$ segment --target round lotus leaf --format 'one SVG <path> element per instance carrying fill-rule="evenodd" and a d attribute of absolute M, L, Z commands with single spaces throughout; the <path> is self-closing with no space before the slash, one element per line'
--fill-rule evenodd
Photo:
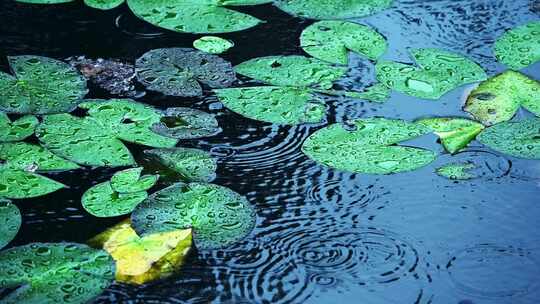
<path fill-rule="evenodd" d="M 289 125 L 293 125 L 307 123 L 319 123 L 324 119 L 326 110 L 324 103 L 308 88 L 296 87 L 285 87 L 265 86 L 263 87 L 237 88 L 214 90 L 219 99 L 228 109 L 246 117 L 257 120 L 276 124 Z"/>
<path fill-rule="evenodd" d="M 438 99 L 448 92 L 458 87 L 466 84 L 485 80 L 487 76 L 484 70 L 477 64 L 471 60 L 458 54 L 436 49 L 417 49 L 411 51 L 411 55 L 418 65 L 418 67 L 412 65 L 389 61 L 379 61 L 376 66 L 378 80 L 393 89 L 411 96 L 427 99 Z"/>
<path fill-rule="evenodd" d="M 104 291 L 114 279 L 114 261 L 106 251 L 93 249 L 85 245 L 72 243 L 33 243 L 25 246 L 13 248 L 0 252 L 0 288 L 7 292 L 1 302 L 7 304 L 69 303 L 87 303 Z"/>
<path fill-rule="evenodd" d="M 466 163 L 451 163 L 443 166 L 437 169 L 436 172 L 438 175 L 452 180 L 469 180 L 477 177 L 468 171 L 475 169 L 476 167 L 474 163 L 464 162 Z"/>
<path fill-rule="evenodd" d="M 478 141 L 496 151 L 519 158 L 532 159 L 540 159 L 540 118 L 533 118 L 515 122 L 503 122 L 485 129 L 477 138 Z"/>
<path fill-rule="evenodd" d="M 188 108 L 178 107 L 176 108 L 169 108 L 163 113 L 159 123 L 152 125 L 152 130 L 156 133 L 169 137 L 177 139 L 190 139 L 206 137 L 215 135 L 221 131 L 217 120 L 214 115 L 199 110 Z"/>
<path fill-rule="evenodd" d="M 125 2 L 125 0 L 84 0 L 84 3 L 88 6 L 97 9 L 104 10 L 108 10 L 113 9 L 119 6 Z"/>
<path fill-rule="evenodd" d="M 160 92 L 166 95 L 187 97 L 202 96 L 202 90 L 201 83 L 212 88 L 223 88 L 229 86 L 237 79 L 231 64 L 218 56 L 209 54 L 192 49 L 186 48 L 165 48 L 163 49 L 155 49 L 146 53 L 136 61 L 136 68 L 139 81 L 149 90 Z"/>
<path fill-rule="evenodd" d="M 34 116 L 25 116 L 18 119 L 12 122 L 6 114 L 0 111 L 0 142 L 6 142 L 21 141 L 32 135 L 34 132 L 36 127 L 39 123 L 38 119 Z"/>
<path fill-rule="evenodd" d="M 206 249 L 221 248 L 229 245 L 246 237 L 254 227 L 256 215 L 246 198 L 227 188 L 211 184 L 192 183 L 190 184 L 176 184 L 153 194 L 136 208 L 132 215 L 132 225 L 139 235 L 144 236 L 149 234 L 167 232 L 182 229 L 192 228 L 195 246 L 200 249 Z"/>
<path fill-rule="evenodd" d="M 540 115 L 540 82 L 530 78 L 518 72 L 512 71 L 507 71 L 483 82 L 469 94 L 464 109 L 485 125 L 489 126 L 512 119 L 521 106 L 525 108 L 536 115 Z"/>
<path fill-rule="evenodd" d="M 374 14 L 388 8 L 392 5 L 393 0 L 276 0 L 275 5 L 285 12 L 299 17 L 315 19 L 346 19 L 358 17 L 362 17 Z"/>
<path fill-rule="evenodd" d="M 331 125 L 312 134 L 303 144 L 302 151 L 309 157 L 319 163 L 340 170 L 357 173 L 380 174 L 388 174 L 414 170 L 429 164 L 436 158 L 436 154 L 431 151 L 413 147 L 397 146 L 398 143 L 427 134 L 430 130 L 424 126 L 399 120 L 380 118 L 359 119 L 353 122 L 354 130 L 349 130 L 342 125 L 338 124 Z"/>
<path fill-rule="evenodd" d="M 484 129 L 483 125 L 477 122 L 462 118 L 440 117 L 429 118 L 418 120 L 416 122 L 430 129 L 440 138 L 443 145 L 449 153 L 453 154 L 458 152 L 464 148 Z"/>
<path fill-rule="evenodd" d="M 306 53 L 316 58 L 333 63 L 348 65 L 348 52 L 352 51 L 366 57 L 371 60 L 376 60 L 383 55 L 387 48 L 387 44 L 385 38 L 373 29 L 367 26 L 351 22 L 341 21 L 321 21 L 315 23 L 308 27 L 302 32 L 300 40 L 301 46 Z"/>
<path fill-rule="evenodd" d="M 220 54 L 225 52 L 234 46 L 233 42 L 229 40 L 214 36 L 205 36 L 198 39 L 193 42 L 193 47 L 201 51 L 212 54 Z"/>
<path fill-rule="evenodd" d="M 534 21 L 513 29 L 507 32 L 496 41 L 495 46 L 495 54 L 498 60 L 499 61 L 512 69 L 518 70 L 540 61 L 540 21 Z"/>
<path fill-rule="evenodd" d="M 88 116 L 78 117 L 67 114 L 59 114 L 46 116 L 35 132 L 42 144 L 54 153 L 60 156 L 78 163 L 90 166 L 104 166 L 113 167 L 134 165 L 135 162 L 130 152 L 122 142 L 123 141 L 154 147 L 172 147 L 176 145 L 177 140 L 162 136 L 153 132 L 150 127 L 161 120 L 161 113 L 149 106 L 126 99 L 114 99 L 107 101 L 92 100 L 83 103 L 78 106 L 88 111 Z"/>
<path fill-rule="evenodd" d="M 166 167 L 181 175 L 182 179 L 187 182 L 209 182 L 216 178 L 217 162 L 209 153 L 199 149 L 181 148 L 171 148 L 169 149 L 157 149 L 144 151 L 145 153 L 155 159 L 161 164 Z"/>
<path fill-rule="evenodd" d="M 42 114 L 68 112 L 74 109 L 76 106 L 87 93 L 86 80 L 78 71 L 69 65 L 63 62 L 49 58 L 37 56 L 18 56 L 14 57 L 8 57 L 9 64 L 14 75 L 0 72 L 0 110 L 11 113 L 34 114 Z"/>
<path fill-rule="evenodd" d="M 123 193 L 127 193 L 145 191 L 149 189 L 154 186 L 158 179 L 159 175 L 149 175 L 141 176 L 143 168 L 133 168 L 120 171 L 114 174 L 111 179 L 111 186 L 116 192 Z"/>
<path fill-rule="evenodd" d="M 14 239 L 20 229 L 22 220 L 20 212 L 16 205 L 13 204 L 8 200 L 0 198 L 0 250 L 4 247 Z"/>
<path fill-rule="evenodd" d="M 262 1 L 227 1 L 230 2 L 222 5 L 220 0 L 127 0 L 129 7 L 135 15 L 145 21 L 162 28 L 178 32 L 191 33 L 223 33 L 239 31 L 256 26 L 262 21 L 247 14 L 242 13 L 223 7 L 223 5 L 243 5 L 242 2 L 249 4 L 257 4 Z"/>
<path fill-rule="evenodd" d="M 131 213 L 135 208 L 139 204 L 146 199 L 148 195 L 146 191 L 123 193 L 116 192 L 112 187 L 110 182 L 106 182 L 96 185 L 87 190 L 83 195 L 81 201 L 82 201 L 82 205 L 87 212 L 97 217 L 112 217 L 119 216 Z"/>
<path fill-rule="evenodd" d="M 302 56 L 268 56 L 249 60 L 240 64 L 235 67 L 236 72 L 243 75 L 268 84 L 278 86 L 300 86 L 304 87 L 311 86 L 319 86 L 323 88 L 330 88 L 333 82 L 341 78 L 346 73 L 347 69 L 343 67 L 335 67 L 328 63 L 314 58 L 310 58 Z"/>

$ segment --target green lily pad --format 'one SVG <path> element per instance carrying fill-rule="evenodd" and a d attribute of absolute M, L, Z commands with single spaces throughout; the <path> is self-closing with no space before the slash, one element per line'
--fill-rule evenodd
<path fill-rule="evenodd" d="M 415 170 L 432 162 L 437 157 L 434 152 L 418 148 L 402 146 L 397 146 L 398 143 L 427 134 L 430 130 L 424 126 L 399 120 L 380 118 L 372 118 L 368 119 L 360 119 L 352 122 L 355 130 L 347 130 L 343 125 L 335 124 L 319 130 L 310 136 L 303 144 L 302 151 L 309 157 L 317 162 L 335 169 L 356 173 L 381 174 L 387 174 Z"/>
<path fill-rule="evenodd" d="M 132 225 L 136 232 L 142 236 L 154 233 L 166 232 L 181 229 L 192 228 L 194 243 L 200 249 L 208 249 L 225 247 L 246 237 L 254 227 L 256 215 L 246 198 L 227 188 L 211 184 L 192 183 L 188 184 L 175 184 L 152 195 L 135 209 L 132 215 Z"/>
<path fill-rule="evenodd" d="M 378 80 L 394 90 L 413 96 L 426 99 L 438 99 L 448 92 L 458 87 L 466 84 L 485 80 L 487 76 L 484 70 L 479 65 L 467 58 L 457 54 L 441 50 L 428 48 L 412 50 L 411 55 L 418 65 L 418 67 L 408 64 L 389 61 L 379 61 L 376 66 Z"/>
<path fill-rule="evenodd" d="M 496 41 L 494 50 L 496 56 L 499 61 L 512 69 L 518 70 L 526 67 L 536 62 L 540 61 L 540 21 L 534 21 L 511 30 L 507 32 Z"/>
<path fill-rule="evenodd" d="M 65 185 L 40 175 L 36 173 L 57 172 L 71 170 L 79 168 L 76 164 L 65 160 L 53 154 L 49 151 L 42 147 L 22 142 L 15 143 L 0 143 L 0 160 L 4 162 L 0 166 L 0 197 L 15 199 L 31 198 L 49 194 L 65 187 Z"/>
<path fill-rule="evenodd" d="M 362 17 L 374 14 L 388 8 L 392 5 L 393 0 L 276 0 L 275 5 L 287 13 L 300 17 L 316 19 L 346 19 L 358 17 Z"/>
<path fill-rule="evenodd" d="M 121 193 L 127 193 L 145 191 L 149 189 L 155 185 L 157 181 L 159 176 L 155 175 L 148 175 L 140 176 L 144 168 L 138 167 L 140 168 L 133 168 L 120 171 L 114 174 L 111 179 L 111 186 L 114 191 Z"/>
<path fill-rule="evenodd" d="M 540 159 L 540 118 L 533 118 L 515 122 L 503 122 L 485 129 L 477 138 L 478 141 L 496 151 L 519 158 L 532 159 Z"/>
<path fill-rule="evenodd" d="M 351 22 L 341 21 L 335 21 L 322 21 L 315 23 L 308 27 L 302 32 L 300 40 L 301 46 L 306 53 L 316 58 L 333 63 L 346 65 L 348 62 L 348 52 L 353 51 L 371 60 L 376 60 L 383 55 L 387 48 L 387 44 L 385 38 L 373 29 L 367 26 Z"/>
<path fill-rule="evenodd" d="M 148 195 L 146 191 L 131 192 L 121 193 L 114 190 L 110 182 L 107 181 L 96 185 L 87 190 L 83 195 L 81 201 L 82 201 L 82 205 L 87 212 L 97 217 L 112 217 L 119 216 L 131 213 L 135 208 L 139 204 L 146 199 Z"/>
<path fill-rule="evenodd" d="M 255 120 L 263 121 L 276 124 L 291 125 L 307 123 L 319 123 L 324 119 L 325 115 L 326 107 L 309 88 L 264 86 L 262 87 L 236 88 L 215 90 L 215 92 L 221 102 L 229 109 L 239 114 Z"/>
<path fill-rule="evenodd" d="M 330 88 L 333 82 L 337 80 L 343 76 L 347 69 L 343 67 L 335 67 L 323 61 L 314 58 L 310 58 L 302 56 L 268 56 L 249 60 L 240 64 L 235 67 L 236 72 L 243 75 L 268 84 L 278 86 L 297 86 L 301 87 L 314 86 L 319 86 L 323 88 Z"/>
<path fill-rule="evenodd" d="M 7 291 L 1 301 L 6 304 L 71 303 L 86 303 L 102 293 L 112 282 L 114 278 L 114 261 L 106 251 L 93 249 L 85 245 L 70 243 L 34 243 L 24 246 L 13 248 L 0 252 L 0 268 L 4 271 L 0 272 L 0 289 Z"/>
<path fill-rule="evenodd" d="M 84 0 L 84 3 L 88 6 L 97 9 L 104 10 L 108 10 L 113 9 L 121 5 L 126 1 L 124 0 Z"/>
<path fill-rule="evenodd" d="M 144 151 L 146 154 L 154 158 L 164 166 L 181 175 L 184 181 L 189 182 L 210 182 L 216 177 L 217 164 L 216 160 L 207 152 L 198 149 L 182 148 L 172 148 L 170 149 L 156 149 Z"/>
<path fill-rule="evenodd" d="M 530 78 L 518 72 L 512 71 L 507 71 L 481 83 L 478 87 L 469 94 L 465 105 L 464 110 L 470 113 L 479 121 L 488 126 L 509 120 L 514 117 L 519 108 L 522 106 L 536 115 L 540 115 L 540 82 Z"/>
<path fill-rule="evenodd" d="M 160 92 L 167 95 L 187 97 L 202 96 L 202 89 L 200 83 L 204 84 L 212 88 L 222 88 L 230 86 L 236 79 L 235 73 L 230 63 L 215 55 L 208 54 L 193 49 L 185 48 L 167 48 L 163 49 L 155 49 L 146 53 L 136 61 L 136 68 L 139 81 L 150 90 Z"/>
<path fill-rule="evenodd" d="M 44 146 L 55 154 L 83 165 L 115 167 L 120 166 L 130 166 L 136 164 L 130 152 L 121 140 L 133 143 L 154 147 L 172 147 L 176 145 L 177 140 L 162 136 L 151 131 L 151 126 L 161 121 L 161 114 L 152 107 L 126 99 L 113 99 L 108 101 L 101 101 L 97 100 L 87 101 L 79 105 L 80 108 L 88 110 L 88 116 L 78 117 L 66 114 L 47 115 L 36 131 L 36 134 Z"/>
<path fill-rule="evenodd" d="M 16 205 L 13 204 L 8 200 L 0 198 L 0 249 L 1 249 L 11 242 L 15 237 L 20 229 L 22 220 L 20 212 Z"/>
<path fill-rule="evenodd" d="M 473 163 L 466 163 L 451 163 L 443 166 L 437 169 L 436 172 L 438 175 L 452 180 L 469 180 L 475 178 L 475 176 L 467 171 L 477 168 Z"/>
<path fill-rule="evenodd" d="M 193 42 L 193 47 L 201 51 L 211 54 L 221 54 L 225 52 L 234 46 L 233 42 L 229 40 L 214 36 L 205 36 L 198 39 Z"/>
<path fill-rule="evenodd" d="M 32 135 L 34 132 L 36 127 L 39 123 L 38 119 L 34 116 L 25 116 L 20 118 L 13 122 L 9 118 L 6 113 L 0 112 L 0 142 L 6 142 L 21 141 Z"/>
<path fill-rule="evenodd" d="M 483 125 L 477 122 L 461 118 L 436 117 L 438 118 L 429 118 L 416 121 L 418 123 L 430 129 L 440 138 L 443 145 L 449 153 L 453 154 L 458 152 L 464 148 L 484 129 Z"/>
<path fill-rule="evenodd" d="M 160 122 L 152 125 L 152 129 L 154 132 L 167 137 L 178 139 L 192 139 L 212 136 L 222 131 L 214 115 L 198 110 L 189 108 L 177 107 L 176 108 L 167 108 L 162 115 Z"/>
<path fill-rule="evenodd" d="M 369 101 L 369 102 L 382 103 L 386 102 L 390 98 L 391 90 L 385 85 L 381 83 L 377 83 L 368 87 L 362 92 L 346 92 L 345 96 L 353 98 L 357 98 Z"/>
<path fill-rule="evenodd" d="M 162 28 L 178 32 L 191 33 L 223 33 L 239 31 L 253 27 L 259 24 L 261 20 L 249 15 L 242 13 L 223 7 L 225 5 L 229 6 L 258 4 L 268 2 L 266 1 L 246 1 L 198 0 L 127 0 L 129 7 L 135 15 L 145 21 Z"/>
<path fill-rule="evenodd" d="M 86 80 L 76 69 L 63 62 L 49 58 L 37 56 L 17 56 L 8 58 L 13 75 L 0 72 L 0 110 L 11 113 L 32 114 L 42 114 L 68 112 L 74 109 L 76 106 L 87 93 Z"/>

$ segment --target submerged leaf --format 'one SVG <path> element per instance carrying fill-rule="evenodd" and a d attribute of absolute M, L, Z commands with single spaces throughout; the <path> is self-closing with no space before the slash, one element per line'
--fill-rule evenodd
<path fill-rule="evenodd" d="M 0 249 L 1 249 L 11 242 L 17 234 L 20 228 L 22 220 L 20 212 L 16 205 L 13 204 L 8 200 L 0 198 Z"/>
<path fill-rule="evenodd" d="M 183 229 L 192 228 L 195 246 L 200 249 L 212 249 L 227 246 L 247 236 L 253 228 L 255 223 L 255 213 L 246 198 L 227 188 L 211 184 L 192 183 L 190 184 L 176 184 L 153 194 L 135 209 L 132 215 L 132 225 L 139 235 L 145 236 L 150 234 L 168 232 Z"/>
<path fill-rule="evenodd" d="M 458 118 L 429 118 L 416 121 L 418 123 L 432 130 L 440 138 L 443 145 L 448 152 L 452 154 L 456 153 L 467 146 L 471 141 L 475 139 L 478 134 L 484 129 L 483 125 L 477 122 L 466 119 Z"/>
<path fill-rule="evenodd" d="M 340 124 L 331 125 L 312 134 L 303 144 L 302 151 L 313 160 L 327 166 L 340 170 L 357 173 L 380 174 L 388 174 L 414 170 L 431 163 L 437 155 L 431 151 L 412 147 L 398 146 L 394 145 L 429 133 L 429 129 L 421 125 L 410 123 L 404 121 L 381 118 L 371 118 L 369 119 L 360 119 L 353 122 L 354 130 L 348 130 Z"/>
<path fill-rule="evenodd" d="M 210 182 L 216 177 L 217 164 L 216 160 L 208 153 L 202 150 L 186 148 L 171 148 L 169 149 L 157 149 L 144 151 L 146 154 L 154 158 L 164 166 L 181 175 L 182 179 L 186 182 Z"/>
<path fill-rule="evenodd" d="M 301 45 L 305 52 L 316 58 L 333 63 L 346 65 L 348 62 L 348 52 L 352 51 L 364 56 L 371 60 L 376 60 L 386 52 L 387 44 L 385 38 L 380 34 L 371 28 L 367 26 L 351 22 L 341 21 L 321 21 L 311 25 L 303 31 L 300 39 Z"/>
<path fill-rule="evenodd" d="M 145 191 L 149 189 L 154 186 L 158 179 L 158 175 L 149 175 L 141 176 L 143 168 L 134 168 L 128 169 L 115 173 L 111 179 L 111 185 L 114 191 L 121 193 L 127 193 L 134 192 Z"/>
<path fill-rule="evenodd" d="M 536 115 L 540 115 L 540 82 L 530 78 L 518 72 L 512 71 L 507 71 L 481 83 L 476 89 L 471 92 L 467 99 L 464 110 L 470 113 L 479 121 L 488 126 L 510 120 L 516 113 L 521 106 L 525 108 Z"/>
<path fill-rule="evenodd" d="M 540 61 L 540 21 L 534 21 L 513 29 L 507 32 L 496 41 L 495 46 L 495 54 L 498 60 L 499 61 L 512 69 L 518 70 Z"/>
<path fill-rule="evenodd" d="M 502 122 L 486 129 L 478 136 L 477 140 L 483 144 L 491 148 L 496 151 L 516 157 L 530 159 L 540 159 L 540 118 L 533 118 L 515 122 Z"/>
<path fill-rule="evenodd" d="M 275 5 L 284 11 L 295 16 L 316 19 L 346 19 L 371 15 L 388 8 L 392 5 L 393 0 L 276 0 Z"/>
<path fill-rule="evenodd" d="M 266 86 L 264 87 L 236 88 L 215 90 L 215 92 L 221 102 L 229 109 L 237 113 L 252 119 L 263 121 L 276 124 L 286 124 L 290 125 L 308 123 L 319 123 L 324 119 L 326 107 L 309 88 Z"/>
<path fill-rule="evenodd" d="M 220 54 L 225 52 L 234 46 L 233 42 L 229 40 L 214 36 L 205 36 L 198 39 L 193 42 L 193 47 L 201 51 L 211 54 Z"/>
<path fill-rule="evenodd" d="M 70 243 L 34 243 L 24 246 L 13 248 L 0 252 L 0 289 L 7 291 L 1 302 L 6 304 L 69 303 L 86 303 L 104 291 L 114 279 L 114 261 L 105 251 L 93 249 L 85 245 Z"/>
<path fill-rule="evenodd" d="M 81 118 L 67 114 L 47 115 L 36 131 L 36 134 L 44 146 L 56 154 L 81 164 L 92 166 L 104 166 L 113 167 L 134 165 L 134 160 L 130 152 L 121 140 L 133 143 L 154 147 L 172 147 L 176 145 L 177 140 L 162 136 L 151 131 L 151 126 L 160 121 L 162 115 L 152 107 L 126 99 L 115 99 L 107 101 L 91 100 L 78 105 L 83 109 L 87 109 L 89 115 Z"/>
<path fill-rule="evenodd" d="M 176 108 L 169 108 L 165 110 L 159 122 L 152 125 L 152 130 L 161 135 L 177 139 L 190 139 L 213 136 L 222 131 L 214 115 L 199 110 L 188 108 L 178 107 Z"/>
<path fill-rule="evenodd" d="M 125 2 L 125 0 L 84 0 L 84 2 L 87 6 L 98 9 L 103 10 L 109 10 L 115 8 L 119 6 Z"/>
<path fill-rule="evenodd" d="M 253 27 L 262 22 L 255 17 L 226 8 L 222 7 L 224 5 L 232 6 L 237 5 L 246 5 L 263 3 L 268 1 L 247 1 L 199 0 L 128 0 L 127 2 L 130 8 L 136 16 L 156 26 L 177 32 L 194 33 L 225 33 L 238 31 Z"/>
<path fill-rule="evenodd" d="M 204 53 L 193 49 L 185 48 L 166 48 L 162 49 L 155 49 L 146 53 L 136 61 L 136 68 L 139 81 L 150 90 L 160 92 L 167 95 L 189 97 L 202 96 L 202 89 L 200 83 L 204 84 L 212 88 L 222 88 L 230 86 L 236 79 L 234 71 L 231 64 L 218 56 Z"/>
<path fill-rule="evenodd" d="M 13 75 L 0 72 L 0 110 L 11 113 L 32 114 L 43 114 L 67 112 L 73 110 L 76 106 L 87 93 L 86 81 L 84 77 L 75 69 L 68 64 L 51 58 L 36 56 L 17 56 L 8 58 Z"/>
<path fill-rule="evenodd" d="M 319 86 L 323 88 L 328 88 L 332 86 L 332 83 L 342 77 L 346 73 L 346 68 L 342 67 L 335 67 L 326 62 L 321 61 L 317 59 L 300 56 L 268 56 L 249 60 L 240 64 L 235 67 L 236 72 L 243 75 L 268 84 L 278 86 L 297 86 L 301 87 L 314 86 Z"/>
<path fill-rule="evenodd" d="M 457 54 L 436 49 L 417 49 L 411 51 L 411 55 L 418 65 L 418 67 L 412 65 L 389 61 L 380 61 L 376 66 L 378 80 L 394 90 L 413 96 L 426 99 L 438 99 L 448 92 L 460 86 L 470 83 L 485 80 L 487 76 L 484 70 L 479 65 L 467 58 Z"/>
<path fill-rule="evenodd" d="M 0 142 L 6 142 L 21 141 L 32 135 L 34 132 L 36 127 L 39 123 L 38 119 L 34 116 L 25 116 L 20 118 L 13 122 L 9 118 L 4 112 L 0 112 Z"/>
<path fill-rule="evenodd" d="M 170 232 L 151 234 L 142 238 L 138 236 L 132 228 L 129 220 L 126 220 L 96 236 L 89 241 L 90 245 L 96 248 L 102 248 L 111 254 L 116 262 L 116 280 L 119 282 L 137 284 L 143 284 L 170 276 L 181 267 L 185 259 L 191 248 L 192 242 L 191 229 L 181 230 L 175 230 Z"/>
<path fill-rule="evenodd" d="M 439 176 L 445 177 L 452 180 L 467 180 L 475 178 L 475 176 L 467 171 L 477 168 L 473 163 L 466 163 L 451 163 L 437 169 L 436 172 Z"/>

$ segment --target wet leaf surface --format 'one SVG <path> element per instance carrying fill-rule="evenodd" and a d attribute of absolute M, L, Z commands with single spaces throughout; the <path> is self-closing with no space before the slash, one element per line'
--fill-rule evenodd
<path fill-rule="evenodd" d="M 465 148 L 471 141 L 475 139 L 478 134 L 484 129 L 483 125 L 477 122 L 466 119 L 458 118 L 446 118 L 439 117 L 435 118 L 428 118 L 419 120 L 416 122 L 432 130 L 440 138 L 443 145 L 449 153 L 454 154 Z"/>
<path fill-rule="evenodd" d="M 126 1 L 124 0 L 84 0 L 84 3 L 88 6 L 96 9 L 105 10 L 113 9 L 121 5 Z"/>
<path fill-rule="evenodd" d="M 151 129 L 156 133 L 168 137 L 178 139 L 192 139 L 213 136 L 221 132 L 218 122 L 214 115 L 195 109 L 180 107 L 168 108 L 163 113 L 159 123 L 153 124 Z"/>
<path fill-rule="evenodd" d="M 475 178 L 475 175 L 467 172 L 477 167 L 472 163 L 451 163 L 437 169 L 436 173 L 441 176 L 453 180 L 469 180 Z"/>
<path fill-rule="evenodd" d="M 144 153 L 154 159 L 164 166 L 172 170 L 180 175 L 182 180 L 186 182 L 209 182 L 216 178 L 217 162 L 209 153 L 199 149 L 183 148 L 172 148 L 168 149 L 156 149 L 144 151 L 146 152 Z"/>
<path fill-rule="evenodd" d="M 8 142 L 21 141 L 34 134 L 35 129 L 39 122 L 35 116 L 25 116 L 15 120 L 16 121 L 11 121 L 6 113 L 0 112 L 0 142 Z"/>
<path fill-rule="evenodd" d="M 11 242 L 17 234 L 21 226 L 22 221 L 21 214 L 17 206 L 12 203 L 6 199 L 0 198 L 0 249 L 1 249 Z"/>
<path fill-rule="evenodd" d="M 508 31 L 496 41 L 494 48 L 495 55 L 500 62 L 512 69 L 518 70 L 540 61 L 540 21 L 534 21 L 515 28 Z"/>
<path fill-rule="evenodd" d="M 540 159 L 540 118 L 533 118 L 515 122 L 504 122 L 485 129 L 477 138 L 478 141 L 496 151 L 519 158 L 534 159 Z"/>
<path fill-rule="evenodd" d="M 286 12 L 299 17 L 318 19 L 346 19 L 371 15 L 388 8 L 392 5 L 393 0 L 276 0 L 275 5 Z"/>
<path fill-rule="evenodd" d="M 111 181 L 111 185 L 113 189 L 117 192 L 124 193 L 134 192 L 145 191 L 149 189 L 155 185 L 159 177 L 155 175 L 147 175 L 141 176 L 143 168 L 138 168 L 132 168 L 117 172 L 112 176 Z"/>
<path fill-rule="evenodd" d="M 220 54 L 225 52 L 234 46 L 233 42 L 229 40 L 214 36 L 204 36 L 194 41 L 193 47 L 201 51 L 211 54 Z"/>

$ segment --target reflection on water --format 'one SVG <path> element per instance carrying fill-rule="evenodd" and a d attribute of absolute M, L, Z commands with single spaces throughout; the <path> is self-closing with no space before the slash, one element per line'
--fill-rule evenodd
<path fill-rule="evenodd" d="M 418 171 L 390 176 L 372 176 L 339 172 L 319 166 L 302 154 L 300 148 L 307 136 L 324 125 L 282 127 L 248 120 L 225 109 L 210 95 L 201 100 L 164 97 L 150 93 L 141 100 L 159 107 L 187 106 L 215 113 L 224 132 L 214 137 L 189 141 L 182 145 L 206 149 L 220 161 L 217 182 L 245 195 L 253 202 L 258 214 L 257 227 L 249 238 L 224 250 L 194 251 L 186 268 L 174 278 L 139 287 L 114 284 L 98 299 L 97 303 L 289 303 L 447 304 L 536 304 L 540 302 L 540 290 L 536 284 L 540 276 L 540 231 L 537 224 L 540 213 L 540 166 L 537 161 L 526 161 L 499 155 L 476 144 L 456 156 L 444 155 L 431 165 Z M 76 4 L 36 8 L 1 1 L 0 6 L 2 21 L 0 28 L 0 55 L 35 54 L 60 58 L 76 55 L 115 58 L 131 61 L 150 49 L 162 47 L 189 47 L 197 36 L 167 33 L 137 21 L 125 7 L 109 12 L 97 12 Z M 390 48 L 385 58 L 409 62 L 407 48 L 434 47 L 465 54 L 481 64 L 492 75 L 505 69 L 494 60 L 491 45 L 504 30 L 538 18 L 539 2 L 524 0 L 397 0 L 394 7 L 377 15 L 357 20 L 375 27 L 388 38 Z M 112 170 L 97 170 L 63 174 L 54 178 L 69 183 L 73 188 L 19 204 L 26 223 L 12 246 L 35 241 L 83 241 L 119 220 L 102 220 L 91 217 L 82 210 L 79 201 L 82 192 L 93 184 L 109 179 Z M 257 28 L 221 36 L 235 41 L 237 47 L 223 57 L 236 63 L 259 56 L 303 53 L 298 46 L 299 33 L 312 22 L 291 17 L 268 5 L 244 9 L 268 21 Z M 428 116 L 463 115 L 461 104 L 467 86 L 454 90 L 438 101 L 424 101 L 397 93 L 385 104 L 375 104 L 329 97 L 328 123 L 361 117 L 380 116 L 410 119 Z M 374 82 L 373 64 L 352 54 L 349 73 L 337 86 L 359 91 Z M 434 174 L 434 169 L 451 162 L 473 162 L 475 179 L 467 181 L 452 181 Z M 523 71 L 540 80 L 540 66 L 536 64 Z M 418 143 L 422 146 L 437 146 L 435 137 L 424 137 Z"/>

